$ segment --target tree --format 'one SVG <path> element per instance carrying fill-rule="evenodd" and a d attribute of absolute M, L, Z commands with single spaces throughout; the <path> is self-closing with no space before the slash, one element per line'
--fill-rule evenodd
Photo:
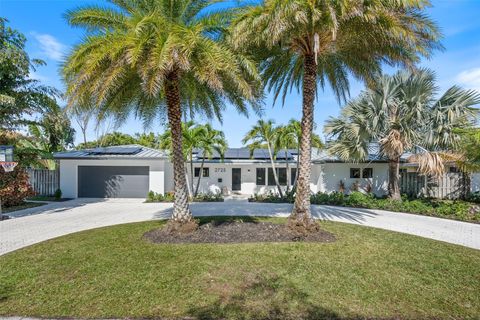
<path fill-rule="evenodd" d="M 190 169 L 190 179 L 188 179 L 188 173 L 185 167 L 185 174 L 188 186 L 188 191 L 190 196 L 193 197 L 194 183 L 194 176 L 193 161 L 194 151 L 201 146 L 201 141 L 205 134 L 204 132 L 205 128 L 203 126 L 196 124 L 192 120 L 182 124 L 183 157 L 184 161 L 189 163 Z M 173 145 L 172 132 L 171 130 L 167 130 L 161 137 L 161 141 L 160 148 L 164 149 L 171 150 Z"/>
<path fill-rule="evenodd" d="M 264 148 L 268 150 L 271 165 L 275 182 L 279 195 L 283 198 L 283 191 L 281 187 L 278 179 L 278 175 L 276 169 L 275 162 L 276 154 L 278 150 L 276 149 L 279 132 L 275 125 L 273 120 L 265 120 L 267 121 L 261 119 L 249 130 L 241 142 L 246 145 L 249 142 L 248 146 L 252 156 L 255 149 L 260 149 Z"/>
<path fill-rule="evenodd" d="M 276 139 L 277 145 L 276 150 L 284 150 L 286 158 L 287 156 L 288 149 L 297 149 L 296 172 L 295 179 L 293 185 L 293 189 L 295 189 L 297 181 L 299 166 L 299 157 L 301 141 L 301 123 L 295 119 L 291 119 L 287 125 L 282 127 L 277 128 L 279 131 L 277 141 Z M 317 148 L 322 148 L 323 146 L 320 136 L 312 132 L 311 141 L 312 147 Z M 290 186 L 290 181 L 288 181 L 287 186 L 288 191 Z M 287 162 L 287 171 L 289 171 L 288 166 L 288 159 Z"/>
<path fill-rule="evenodd" d="M 224 32 L 228 22 L 229 12 L 221 10 L 208 10 L 215 1 L 195 0 L 146 0 L 142 1 L 112 0 L 116 8 L 91 6 L 70 11 L 65 15 L 72 26 L 84 27 L 88 33 L 87 37 L 75 48 L 68 58 L 63 69 L 70 104 L 85 101 L 92 101 L 100 116 L 104 114 L 114 114 L 121 120 L 132 112 L 147 123 L 166 115 L 172 135 L 175 199 L 171 222 L 181 224 L 193 222 L 188 203 L 187 186 L 184 173 L 181 121 L 182 111 L 189 108 L 203 113 L 210 117 L 215 115 L 219 117 L 228 100 L 241 112 L 246 113 L 248 104 L 258 108 L 257 98 L 261 96 L 260 79 L 255 65 L 248 56 L 232 50 L 225 41 Z"/>
<path fill-rule="evenodd" d="M 210 159 L 213 155 L 215 151 L 223 158 L 225 152 L 227 148 L 227 142 L 223 132 L 214 129 L 208 124 L 203 125 L 204 130 L 202 130 L 203 135 L 200 138 L 200 142 L 198 147 L 202 154 L 202 160 L 198 179 L 194 194 L 194 197 L 197 197 L 201 179 L 203 176 L 203 171 L 205 159 Z"/>
<path fill-rule="evenodd" d="M 381 154 L 389 160 L 389 177 L 388 192 L 391 199 L 400 200 L 399 173 L 400 157 L 406 150 L 415 152 L 420 149 L 420 156 L 416 156 L 420 163 L 420 172 L 426 174 L 441 174 L 443 170 L 442 161 L 438 161 L 442 151 L 453 150 L 458 144 L 461 138 L 455 130 L 474 120 L 475 114 L 472 107 L 480 102 L 480 97 L 476 92 L 469 90 L 463 90 L 455 86 L 448 89 L 439 99 L 435 100 L 438 90 L 435 84 L 435 74 L 431 71 L 424 69 L 413 73 L 402 71 L 392 76 L 385 75 L 377 77 L 374 85 L 360 94 L 358 98 L 349 102 L 343 109 L 340 117 L 328 119 L 324 131 L 336 139 L 328 145 L 329 151 L 343 159 L 362 161 L 367 159 L 371 143 L 379 142 Z"/>
<path fill-rule="evenodd" d="M 424 14 L 423 9 L 430 4 L 427 0 L 376 1 L 358 0 L 266 0 L 259 5 L 249 7 L 233 22 L 232 41 L 235 46 L 256 54 L 262 62 L 261 66 L 267 89 L 275 92 L 275 97 L 282 95 L 285 103 L 285 96 L 293 88 L 302 89 L 303 100 L 302 113 L 302 138 L 300 146 L 300 162 L 295 203 L 289 223 L 293 228 L 306 230 L 318 228 L 311 217 L 310 206 L 311 136 L 313 127 L 314 104 L 318 84 L 322 89 L 328 83 L 339 100 L 345 100 L 349 90 L 349 75 L 369 82 L 375 73 L 379 72 L 382 64 L 409 66 L 419 61 L 421 56 L 429 56 L 433 49 L 441 48 L 437 41 L 439 34 L 436 25 Z"/>
<path fill-rule="evenodd" d="M 79 127 L 82 134 L 83 140 L 83 146 L 87 146 L 87 139 L 86 134 L 90 121 L 93 117 L 94 116 L 88 108 L 83 108 L 79 106 L 73 106 L 69 111 L 70 115 L 76 122 Z"/>
<path fill-rule="evenodd" d="M 56 104 L 55 98 L 59 97 L 59 92 L 51 87 L 43 86 L 36 80 L 29 78 L 30 69 L 46 64 L 42 60 L 34 59 L 30 59 L 25 50 L 26 39 L 23 34 L 6 26 L 7 20 L 0 17 L 0 128 L 6 130 L 14 130 L 24 125 L 32 123 L 27 116 L 39 112 L 46 112 L 45 108 Z"/>

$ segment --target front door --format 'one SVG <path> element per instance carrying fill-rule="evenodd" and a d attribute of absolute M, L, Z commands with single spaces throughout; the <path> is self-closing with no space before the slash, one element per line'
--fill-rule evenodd
<path fill-rule="evenodd" d="M 240 191 L 241 189 L 241 168 L 232 168 L 232 191 Z"/>

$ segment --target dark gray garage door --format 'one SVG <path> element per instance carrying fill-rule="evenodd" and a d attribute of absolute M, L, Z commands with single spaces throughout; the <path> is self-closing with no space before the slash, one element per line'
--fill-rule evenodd
<path fill-rule="evenodd" d="M 105 198 L 145 198 L 149 190 L 149 167 L 139 166 L 129 167 L 131 166 L 78 166 L 78 197 Z"/>

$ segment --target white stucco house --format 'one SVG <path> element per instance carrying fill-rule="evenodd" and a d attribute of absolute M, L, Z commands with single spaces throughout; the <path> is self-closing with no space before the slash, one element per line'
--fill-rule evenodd
<path fill-rule="evenodd" d="M 111 197 L 144 198 L 150 190 L 159 193 L 173 192 L 173 167 L 166 152 L 137 145 L 122 146 L 68 151 L 57 153 L 53 156 L 60 162 L 60 187 L 64 197 L 70 198 L 85 197 Z M 227 150 L 223 158 L 217 155 L 204 161 L 203 175 L 200 185 L 200 192 L 218 192 L 251 195 L 256 193 L 275 192 L 275 186 L 269 158 L 266 150 L 255 150 L 252 156 L 247 148 L 232 148 Z M 312 192 L 332 192 L 343 188 L 347 191 L 355 187 L 365 190 L 369 189 L 379 196 L 386 194 L 388 181 L 388 164 L 374 153 L 366 163 L 346 163 L 328 155 L 324 152 L 314 149 L 312 153 L 312 172 L 310 185 Z M 275 162 L 280 184 L 285 188 L 295 180 L 297 153 L 295 149 L 279 152 Z M 202 152 L 195 152 L 193 166 L 194 174 L 194 185 L 198 180 L 202 159 Z M 190 177 L 190 164 L 186 163 L 186 167 Z"/>

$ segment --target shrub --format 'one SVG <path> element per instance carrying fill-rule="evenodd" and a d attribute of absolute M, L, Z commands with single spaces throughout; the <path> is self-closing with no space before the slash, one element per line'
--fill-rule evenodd
<path fill-rule="evenodd" d="M 222 195 L 219 191 L 218 193 L 200 193 L 195 197 L 193 199 L 194 202 L 223 202 L 224 200 Z"/>
<path fill-rule="evenodd" d="M 36 195 L 29 183 L 29 178 L 27 172 L 21 167 L 17 166 L 12 172 L 6 172 L 2 169 L 0 169 L 0 198 L 2 201 L 2 206 L 7 207 L 19 205 L 24 202 L 25 198 L 30 197 Z"/>
<path fill-rule="evenodd" d="M 61 189 L 57 189 L 54 194 L 55 199 L 57 200 L 61 200 L 62 196 L 62 192 Z"/>
<path fill-rule="evenodd" d="M 478 191 L 471 193 L 466 197 L 466 200 L 471 202 L 478 203 L 480 204 L 480 192 Z"/>
<path fill-rule="evenodd" d="M 174 196 L 172 193 L 168 193 L 164 194 L 158 193 L 151 191 L 147 194 L 147 197 L 146 202 L 173 202 L 174 200 Z"/>
<path fill-rule="evenodd" d="M 353 191 L 355 192 L 351 192 L 345 202 L 345 205 L 353 207 L 369 208 L 372 207 L 372 203 L 374 199 L 373 195 L 369 194 L 364 194 L 358 191 Z"/>
<path fill-rule="evenodd" d="M 165 194 L 158 193 L 151 191 L 147 194 L 147 197 L 146 202 L 174 202 L 175 197 L 173 192 L 169 192 Z M 224 201 L 223 196 L 219 193 L 201 193 L 194 197 L 193 200 L 195 202 L 222 202 Z"/>

